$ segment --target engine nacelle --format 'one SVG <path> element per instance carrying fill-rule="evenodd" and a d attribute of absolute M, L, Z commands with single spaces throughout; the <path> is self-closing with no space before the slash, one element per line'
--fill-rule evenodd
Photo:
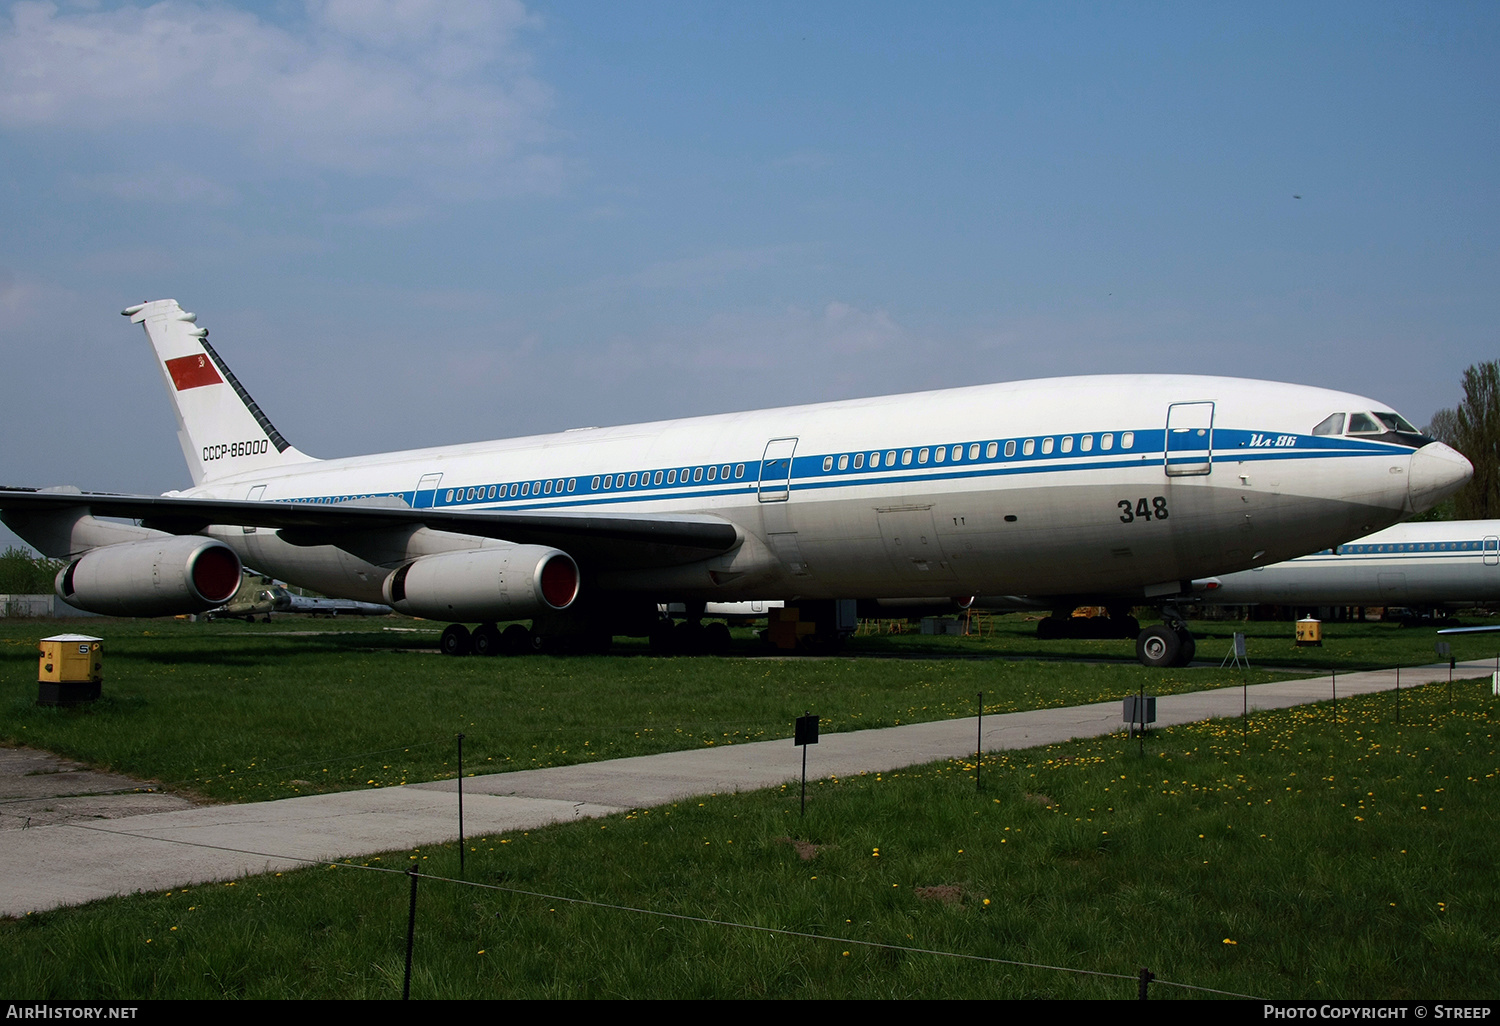
<path fill-rule="evenodd" d="M 234 551 L 220 541 L 197 536 L 165 536 L 146 540 L 109 545 L 93 549 L 60 571 L 54 584 L 58 596 L 74 607 L 105 615 L 143 617 L 197 613 L 222 605 L 235 595 L 241 581 L 241 563 Z"/>
<path fill-rule="evenodd" d="M 563 551 L 545 546 L 513 545 L 428 555 L 402 566 L 387 577 L 383 585 L 384 600 L 402 613 L 423 618 L 475 622 L 530 618 L 542 613 L 568 608 L 578 595 L 580 575 L 575 561 Z"/>

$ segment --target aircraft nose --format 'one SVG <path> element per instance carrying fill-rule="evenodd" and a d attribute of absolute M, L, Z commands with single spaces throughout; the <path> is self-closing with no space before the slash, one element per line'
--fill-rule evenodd
<path fill-rule="evenodd" d="M 1473 467 L 1469 460 L 1452 448 L 1440 442 L 1432 442 L 1416 450 L 1411 456 L 1408 477 L 1409 502 L 1413 513 L 1421 513 L 1431 508 L 1463 486 L 1472 477 Z"/>

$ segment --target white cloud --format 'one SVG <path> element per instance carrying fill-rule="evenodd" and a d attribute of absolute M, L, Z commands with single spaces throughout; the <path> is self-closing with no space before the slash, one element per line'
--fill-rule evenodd
<path fill-rule="evenodd" d="M 296 23 L 278 24 L 229 5 L 168 0 L 149 6 L 125 5 L 106 10 L 60 10 L 55 3 L 17 2 L 0 21 L 0 130 L 54 129 L 77 134 L 129 132 L 171 148 L 179 144 L 181 128 L 228 140 L 239 158 L 290 175 L 320 170 L 403 179 L 435 180 L 448 190 L 546 188 L 557 170 L 545 153 L 550 90 L 532 75 L 517 34 L 538 24 L 517 0 L 310 0 Z"/>

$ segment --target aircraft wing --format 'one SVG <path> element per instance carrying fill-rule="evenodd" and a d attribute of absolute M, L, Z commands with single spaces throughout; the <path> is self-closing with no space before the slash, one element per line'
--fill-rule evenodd
<path fill-rule="evenodd" d="M 56 491 L 0 490 L 0 511 L 36 514 L 82 510 L 94 516 L 138 520 L 141 526 L 179 535 L 195 534 L 214 524 L 274 529 L 286 542 L 296 545 L 335 545 L 394 530 L 422 527 L 437 531 L 555 547 L 600 569 L 676 565 L 714 556 L 734 548 L 740 534 L 730 522 L 708 514 L 665 514 L 599 515 L 590 513 L 413 509 L 398 500 L 358 500 L 334 505 Z"/>

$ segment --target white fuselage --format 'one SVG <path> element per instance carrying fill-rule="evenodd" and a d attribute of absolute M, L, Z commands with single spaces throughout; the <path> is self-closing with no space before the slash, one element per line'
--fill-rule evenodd
<path fill-rule="evenodd" d="M 724 555 L 685 565 L 585 571 L 589 586 L 601 592 L 690 601 L 995 594 L 1162 596 L 1189 580 L 1277 562 L 1344 542 L 1409 516 L 1431 471 L 1411 445 L 1310 433 L 1334 411 L 1386 408 L 1366 398 L 1318 388 L 1225 378 L 1137 375 L 1018 382 L 635 425 L 307 463 L 270 472 L 238 473 L 224 457 L 214 481 L 177 495 L 324 504 L 375 500 L 448 510 L 631 514 L 709 513 L 736 525 L 741 544 Z M 420 529 L 392 549 L 358 555 L 334 546 L 293 546 L 265 528 L 212 528 L 252 568 L 331 594 L 379 602 L 382 579 L 401 560 L 494 542 Z"/>
<path fill-rule="evenodd" d="M 1401 524 L 1369 536 L 1278 564 L 1195 582 L 1195 591 L 1214 604 L 1355 605 L 1454 605 L 1500 602 L 1500 520 L 1430 522 Z"/>

